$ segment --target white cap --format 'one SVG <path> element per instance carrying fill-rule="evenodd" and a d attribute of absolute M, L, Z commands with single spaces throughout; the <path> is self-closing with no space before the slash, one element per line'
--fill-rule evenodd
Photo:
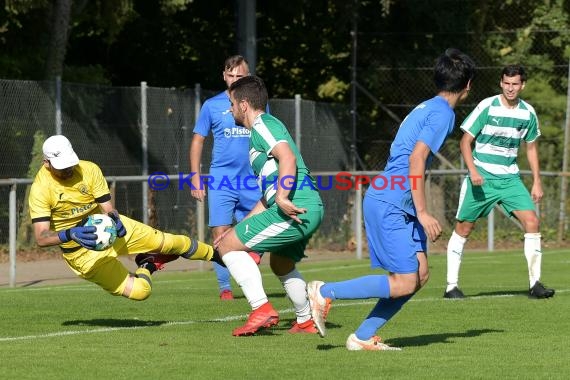
<path fill-rule="evenodd" d="M 52 167 L 59 170 L 68 168 L 76 165 L 79 163 L 79 159 L 77 155 L 74 151 L 70 142 L 64 135 L 54 135 L 45 140 L 43 147 L 43 154 L 45 159 L 49 160 Z"/>

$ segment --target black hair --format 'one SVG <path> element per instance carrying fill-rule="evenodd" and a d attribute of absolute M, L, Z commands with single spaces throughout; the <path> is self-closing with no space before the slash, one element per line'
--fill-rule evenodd
<path fill-rule="evenodd" d="M 437 60 L 434 69 L 434 82 L 438 91 L 445 91 L 457 93 L 466 88 L 468 84 L 475 76 L 475 63 L 468 55 L 455 48 L 448 48 Z"/>
<path fill-rule="evenodd" d="M 525 68 L 521 65 L 517 64 L 510 64 L 512 65 L 508 65 L 503 68 L 501 76 L 501 81 L 503 77 L 503 76 L 512 77 L 517 76 L 515 75 L 520 75 L 521 79 L 521 82 L 526 82 L 527 77 Z"/>

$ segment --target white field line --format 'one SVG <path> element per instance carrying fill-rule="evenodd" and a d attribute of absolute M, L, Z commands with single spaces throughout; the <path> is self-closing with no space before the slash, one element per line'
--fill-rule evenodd
<path fill-rule="evenodd" d="M 116 327 L 102 328 L 83 330 L 79 330 L 61 331 L 43 334 L 6 337 L 0 338 L 0 342 L 7 342 L 27 340 L 32 340 L 63 337 L 65 336 L 103 333 L 126 330 L 136 330 L 150 328 L 159 328 L 175 326 L 188 325 L 199 323 L 224 322 L 247 319 L 248 314 L 242 314 L 213 319 L 203 320 L 171 321 L 159 326 L 148 326 Z M 448 300 L 441 297 L 433 297 L 416 299 L 412 298 L 409 302 L 465 302 L 489 299 L 513 298 L 516 295 L 510 294 L 504 294 L 502 295 L 478 296 L 473 296 L 463 300 Z M 345 307 L 350 307 L 364 305 L 372 305 L 376 303 L 376 300 L 364 300 L 360 301 L 355 301 L 347 303 L 339 302 L 334 302 L 334 308 Z M 294 309 L 289 308 L 280 310 L 279 311 L 280 314 L 294 314 Z M 564 289 L 560 290 L 556 289 L 557 294 L 569 292 L 570 289 Z"/>
<path fill-rule="evenodd" d="M 64 331 L 35 335 L 31 335 L 7 337 L 1 337 L 0 342 L 4 342 L 50 338 L 74 335 L 78 335 L 110 332 L 124 330 L 136 330 L 146 328 L 156 327 L 158 326 L 134 326 L 132 327 L 100 328 L 96 329 Z M 18 291 L 67 291 L 71 290 L 76 291 L 101 291 L 98 287 L 89 284 L 74 286 L 64 286 L 10 289 L 9 292 Z M 202 321 L 199 320 L 179 321 L 168 322 L 158 327 L 163 327 L 209 322 L 224 322 L 238 320 L 245 320 L 248 315 L 244 314 Z M 363 301 L 345 303 L 335 302 L 334 307 L 349 307 L 359 305 L 375 304 L 378 301 L 372 300 L 365 300 Z M 303 273 L 326 271 L 341 270 L 347 269 L 345 265 L 337 267 L 317 268 L 303 270 Z M 458 301 L 448 300 L 438 297 L 439 298 L 429 298 L 411 299 L 410 302 L 456 302 Z M 474 300 L 496 298 L 505 298 L 512 297 L 515 295 L 503 294 L 505 295 L 481 296 L 468 297 L 468 300 Z M 169 283 L 185 282 L 189 280 L 166 280 L 160 282 Z M 279 311 L 282 314 L 294 313 L 294 309 L 284 309 Z M 369 267 L 369 264 L 359 264 L 357 265 L 350 265 L 350 268 Z M 556 293 L 564 293 L 570 291 L 570 289 L 557 289 Z M 205 281 L 211 282 L 211 279 L 192 279 L 192 282 Z M 548 254 L 564 252 L 566 251 L 552 251 Z M 270 272 L 262 276 L 274 276 Z M 273 288 L 266 288 L 267 291 Z M 493 257 L 491 255 L 485 257 Z"/>

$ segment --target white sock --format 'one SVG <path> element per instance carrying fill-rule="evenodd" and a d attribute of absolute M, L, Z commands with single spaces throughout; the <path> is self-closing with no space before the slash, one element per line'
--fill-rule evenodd
<path fill-rule="evenodd" d="M 524 252 L 527 262 L 529 275 L 529 279 L 530 289 L 534 286 L 536 282 L 540 280 L 541 274 L 541 260 L 542 256 L 541 247 L 541 233 L 524 233 Z"/>
<path fill-rule="evenodd" d="M 297 269 L 293 269 L 291 272 L 283 276 L 278 276 L 286 292 L 294 307 L 298 324 L 303 323 L 311 318 L 309 304 L 306 291 L 306 283 L 304 279 Z"/>
<path fill-rule="evenodd" d="M 254 310 L 268 302 L 267 297 L 263 288 L 262 277 L 258 267 L 246 251 L 232 251 L 225 254 L 222 259 L 233 278 L 239 285 L 252 308 Z"/>
<path fill-rule="evenodd" d="M 452 235 L 449 240 L 447 250 L 447 285 L 446 292 L 451 290 L 455 287 L 458 287 L 458 280 L 461 262 L 465 243 L 466 243 L 467 239 L 459 235 L 454 231 L 453 231 Z"/>

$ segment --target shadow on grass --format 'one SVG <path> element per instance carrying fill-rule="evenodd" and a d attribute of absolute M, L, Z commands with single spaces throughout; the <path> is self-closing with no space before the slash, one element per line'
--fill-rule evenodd
<path fill-rule="evenodd" d="M 477 330 L 469 330 L 465 332 L 452 333 L 432 334 L 409 337 L 394 338 L 386 341 L 387 344 L 398 347 L 423 346 L 436 343 L 455 343 L 449 339 L 458 338 L 471 338 L 490 333 L 501 333 L 505 330 L 485 329 L 481 329 Z"/>
<path fill-rule="evenodd" d="M 434 334 L 388 339 L 385 343 L 395 347 L 401 347 L 399 348 L 424 346 L 439 343 L 456 343 L 449 340 L 455 338 L 471 338 L 490 333 L 499 333 L 504 332 L 504 330 L 484 329 L 477 330 L 471 330 L 461 333 L 456 333 Z M 328 350 L 346 347 L 343 345 L 321 344 L 317 346 L 317 350 Z M 329 325 L 327 321 L 327 327 Z"/>
<path fill-rule="evenodd" d="M 93 319 L 89 320 L 76 320 L 66 321 L 61 324 L 64 326 L 94 326 L 117 327 L 138 327 L 155 326 L 159 326 L 168 323 L 168 321 L 150 321 L 127 319 Z"/>
<path fill-rule="evenodd" d="M 317 350 L 323 350 L 323 351 L 340 348 L 345 348 L 345 346 L 344 344 L 340 345 L 324 344 L 320 344 L 317 346 Z"/>
<path fill-rule="evenodd" d="M 26 283 L 23 285 L 21 286 L 23 287 L 27 287 L 42 283 L 43 282 L 45 281 L 43 280 L 34 280 L 36 281 L 31 281 Z"/>
<path fill-rule="evenodd" d="M 269 299 L 274 298 L 285 298 L 287 297 L 285 293 L 283 292 L 276 293 L 278 292 L 274 293 L 267 293 L 267 295 Z"/>
<path fill-rule="evenodd" d="M 504 291 L 499 291 L 481 292 L 470 296 L 466 296 L 466 298 L 472 297 L 499 296 L 518 296 L 522 295 L 527 297 L 529 293 L 528 290 L 502 290 Z"/>

